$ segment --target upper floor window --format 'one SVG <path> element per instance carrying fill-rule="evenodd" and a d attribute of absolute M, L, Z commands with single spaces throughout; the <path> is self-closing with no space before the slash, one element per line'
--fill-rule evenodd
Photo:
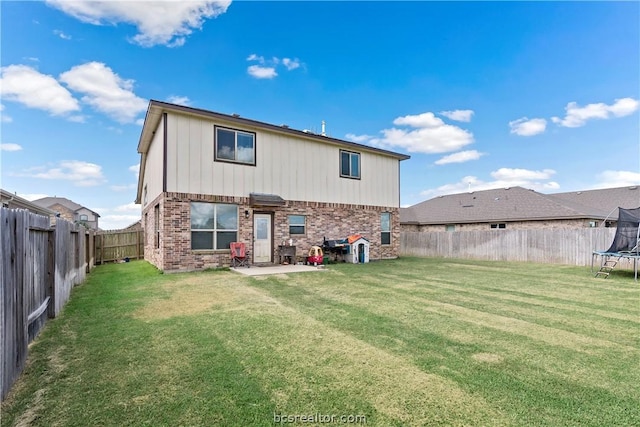
<path fill-rule="evenodd" d="M 504 229 L 506 228 L 506 224 L 504 223 L 492 223 L 494 224 L 490 224 L 490 228 L 493 229 Z"/>
<path fill-rule="evenodd" d="M 340 177 L 354 178 L 359 179 L 360 177 L 360 153 L 358 153 L 341 150 L 340 153 Z"/>
<path fill-rule="evenodd" d="M 256 133 L 218 127 L 216 125 L 215 130 L 215 160 L 245 164 L 250 165 L 255 165 L 255 145 Z"/>
<path fill-rule="evenodd" d="M 88 221 L 88 215 L 84 214 L 81 214 L 79 217 L 80 221 Z"/>

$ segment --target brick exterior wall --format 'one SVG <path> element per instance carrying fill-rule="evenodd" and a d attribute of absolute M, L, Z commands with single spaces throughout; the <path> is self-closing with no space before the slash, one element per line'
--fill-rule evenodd
<path fill-rule="evenodd" d="M 509 222 L 501 221 L 506 224 L 506 229 L 562 229 L 590 228 L 590 221 L 596 221 L 599 228 L 602 224 L 602 220 L 578 219 L 563 219 L 565 220 L 515 221 Z M 402 231 L 446 232 L 446 225 L 442 224 L 429 224 L 425 225 L 403 224 L 401 226 Z M 467 231 L 490 230 L 490 223 L 472 223 L 468 224 L 455 224 L 455 231 Z M 500 229 L 495 229 L 495 231 L 500 231 Z M 615 227 L 615 221 L 612 226 Z"/>
<path fill-rule="evenodd" d="M 68 208 L 67 207 L 57 203 L 54 204 L 48 207 L 49 209 L 59 213 L 61 218 L 62 218 L 70 222 L 75 222 L 75 215 L 74 211 Z"/>
<path fill-rule="evenodd" d="M 188 271 L 230 265 L 229 250 L 220 251 L 216 250 L 196 251 L 191 249 L 190 206 L 191 201 L 234 204 L 238 206 L 238 241 L 247 243 L 248 250 L 253 253 L 253 213 L 272 214 L 273 261 L 277 260 L 277 246 L 283 242 L 292 239 L 296 248 L 298 257 L 306 256 L 311 246 L 322 244 L 324 238 L 330 239 L 341 239 L 353 234 L 360 234 L 370 241 L 370 260 L 395 258 L 399 255 L 400 239 L 399 208 L 302 201 L 287 201 L 286 206 L 278 207 L 253 207 L 249 205 L 249 198 L 178 193 L 163 193 L 144 207 L 142 218 L 145 243 L 145 259 L 160 269 L 166 271 Z M 289 235 L 288 215 L 306 215 L 306 231 L 304 235 Z M 391 245 L 381 245 L 381 215 L 384 211 L 391 213 Z M 155 205 L 159 205 L 160 221 L 160 236 L 159 249 L 155 243 Z M 244 212 L 249 210 L 249 219 L 245 218 Z"/>

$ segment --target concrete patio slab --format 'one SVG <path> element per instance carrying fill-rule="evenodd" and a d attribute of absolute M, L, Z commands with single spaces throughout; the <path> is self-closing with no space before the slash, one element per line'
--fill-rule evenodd
<path fill-rule="evenodd" d="M 244 267 L 231 268 L 231 270 L 248 276 L 271 275 L 277 274 L 298 273 L 303 272 L 324 271 L 324 266 L 293 265 L 275 265 L 273 266 L 251 266 L 250 268 Z"/>

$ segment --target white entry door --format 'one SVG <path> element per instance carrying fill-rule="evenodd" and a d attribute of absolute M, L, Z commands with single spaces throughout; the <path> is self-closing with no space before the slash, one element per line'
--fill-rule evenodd
<path fill-rule="evenodd" d="M 266 262 L 271 262 L 272 242 L 271 227 L 271 215 L 267 214 L 254 214 L 254 257 L 253 262 L 257 263 Z"/>

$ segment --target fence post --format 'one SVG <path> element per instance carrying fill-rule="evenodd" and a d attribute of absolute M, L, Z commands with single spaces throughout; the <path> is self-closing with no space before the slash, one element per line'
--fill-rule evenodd
<path fill-rule="evenodd" d="M 50 299 L 47 313 L 49 318 L 55 318 L 55 306 L 57 297 L 55 290 L 55 228 L 47 233 L 47 264 L 46 268 L 47 274 L 47 289 Z"/>

